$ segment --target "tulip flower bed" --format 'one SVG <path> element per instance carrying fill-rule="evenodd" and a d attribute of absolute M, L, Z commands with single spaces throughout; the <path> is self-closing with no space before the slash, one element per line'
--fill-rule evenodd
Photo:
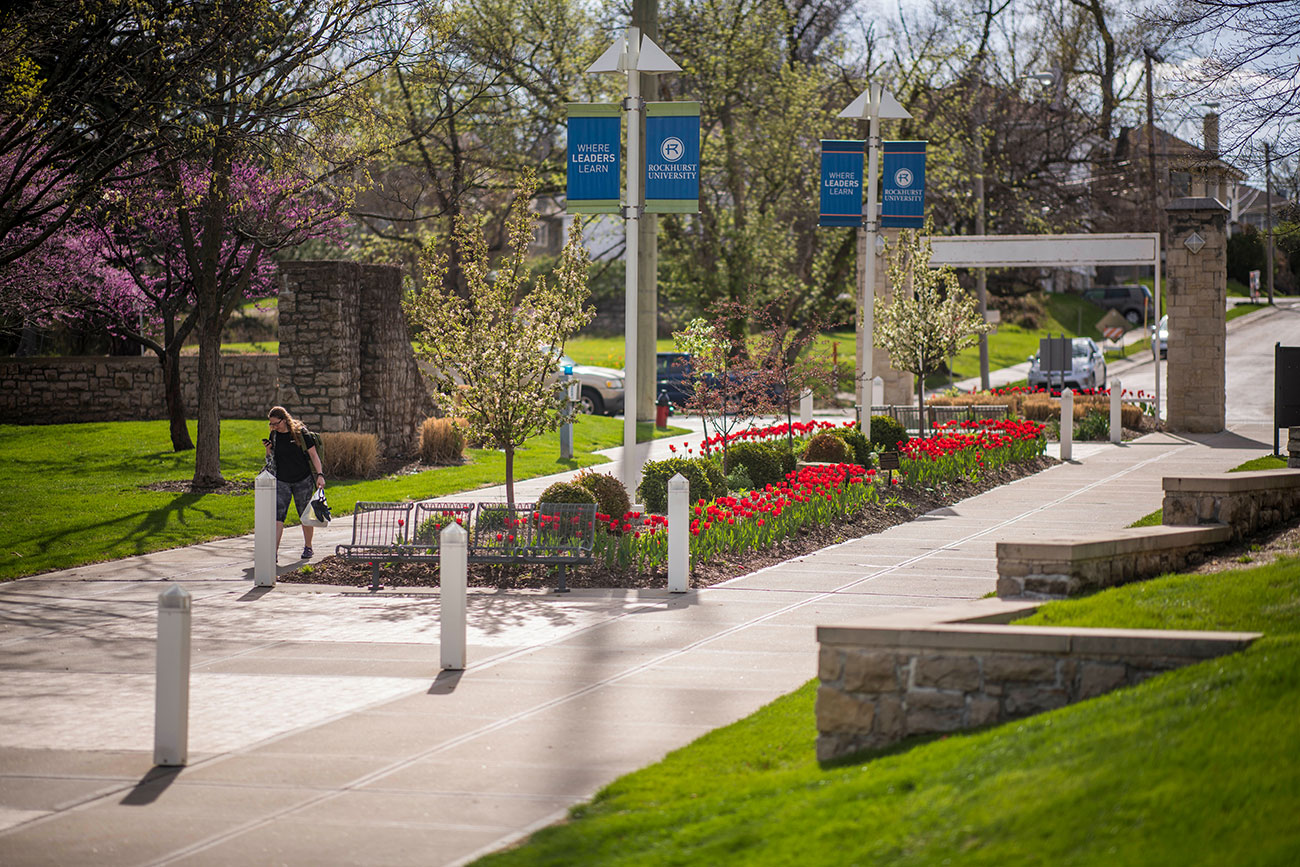
<path fill-rule="evenodd" d="M 829 524 L 880 502 L 880 488 L 887 484 L 883 474 L 853 464 L 809 465 L 787 475 L 786 481 L 737 496 L 724 496 L 709 502 L 700 500 L 691 507 L 690 564 L 704 563 L 722 553 L 741 554 L 772 545 L 807 528 Z M 1025 420 L 991 419 L 954 423 L 924 439 L 912 438 L 900 449 L 900 478 L 904 484 L 931 487 L 949 481 L 978 479 L 986 469 L 1032 460 L 1044 453 L 1044 424 Z M 667 564 L 667 518 L 631 512 L 619 518 L 598 514 L 595 557 L 609 567 L 650 571 Z M 749 432 L 751 440 L 787 435 L 785 424 Z M 835 425 L 816 422 L 799 431 L 801 435 Z M 707 440 L 701 450 L 711 447 Z"/>

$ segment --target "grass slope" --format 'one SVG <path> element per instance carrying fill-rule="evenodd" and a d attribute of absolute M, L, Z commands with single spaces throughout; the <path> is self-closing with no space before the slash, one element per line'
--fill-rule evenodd
<path fill-rule="evenodd" d="M 857 762 L 822 768 L 814 759 L 814 681 L 732 726 L 710 733 L 655 765 L 619 779 L 573 813 L 572 821 L 539 831 L 525 846 L 481 860 L 486 865 L 528 864 L 963 865 L 1293 864 L 1300 862 L 1300 823 L 1295 821 L 1300 781 L 1300 560 L 1247 571 L 1161 579 L 1042 609 L 1045 622 L 1099 625 L 1262 630 L 1269 634 L 1243 653 L 1188 667 L 1084 703 L 980 732 L 909 744 Z"/>
<path fill-rule="evenodd" d="M 166 480 L 184 481 L 192 477 L 194 452 L 173 453 L 165 421 L 27 426 L 0 425 L 0 580 L 253 532 L 253 507 L 251 494 L 183 494 L 142 490 L 143 485 Z M 358 500 L 382 501 L 437 497 L 504 483 L 504 453 L 486 449 L 466 451 L 467 464 L 374 480 L 330 479 L 327 493 L 335 515 L 348 514 Z M 622 419 L 581 416 L 574 428 L 574 461 L 560 462 L 557 432 L 534 439 L 515 457 L 516 481 L 607 462 L 593 452 L 622 444 Z M 251 480 L 263 466 L 266 426 L 263 420 L 227 420 L 222 423 L 222 471 L 228 480 Z M 639 425 L 640 439 L 687 432 L 676 428 L 655 434 L 652 425 Z"/>

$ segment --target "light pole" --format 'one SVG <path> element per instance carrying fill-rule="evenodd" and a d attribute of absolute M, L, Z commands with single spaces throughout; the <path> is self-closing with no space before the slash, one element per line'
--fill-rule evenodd
<path fill-rule="evenodd" d="M 642 166 L 640 126 L 645 101 L 640 97 L 640 75 L 681 71 L 680 67 L 636 27 L 630 27 L 587 69 L 588 73 L 618 73 L 626 75 L 628 95 L 622 105 L 627 113 L 626 205 L 622 208 L 626 226 L 625 257 L 625 356 L 624 379 L 624 443 L 623 458 L 624 484 L 633 495 L 640 479 L 641 457 L 636 450 L 638 328 L 637 324 L 640 217 L 644 209 L 644 193 L 640 185 Z"/>
<path fill-rule="evenodd" d="M 910 115 L 893 96 L 876 83 L 871 85 L 840 113 L 839 117 L 869 120 L 867 145 L 868 161 L 865 180 L 866 204 L 864 224 L 858 231 L 857 260 L 859 307 L 862 326 L 857 345 L 858 367 L 855 391 L 859 407 L 859 422 L 863 435 L 870 437 L 872 367 L 874 343 L 874 292 L 879 220 L 876 183 L 880 146 L 880 119 L 910 119 Z"/>

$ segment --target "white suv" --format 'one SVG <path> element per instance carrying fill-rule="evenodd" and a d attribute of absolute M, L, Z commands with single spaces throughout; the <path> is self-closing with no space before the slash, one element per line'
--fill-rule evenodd
<path fill-rule="evenodd" d="M 1105 388 L 1107 376 L 1104 354 L 1099 347 L 1091 338 L 1075 337 L 1072 341 L 1072 349 L 1071 369 L 1064 374 L 1064 386 L 1077 391 Z M 1039 354 L 1029 357 L 1030 365 L 1028 384 L 1030 388 L 1061 388 L 1062 377 L 1060 372 L 1045 373 L 1040 370 Z"/>

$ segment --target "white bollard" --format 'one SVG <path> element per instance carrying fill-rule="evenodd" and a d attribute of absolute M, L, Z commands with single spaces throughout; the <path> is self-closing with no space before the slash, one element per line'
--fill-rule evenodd
<path fill-rule="evenodd" d="M 811 390 L 805 389 L 800 396 L 800 422 L 803 424 L 808 424 L 812 421 L 813 413 L 813 395 Z"/>
<path fill-rule="evenodd" d="M 255 478 L 255 488 L 254 509 L 255 513 L 254 574 L 255 585 L 261 587 L 274 587 L 276 580 L 276 539 L 275 514 L 276 478 L 269 472 L 265 470 Z"/>
<path fill-rule="evenodd" d="M 189 690 L 191 651 L 191 594 L 179 585 L 173 585 L 159 595 L 157 645 L 154 761 L 156 766 L 183 766 L 187 764 Z"/>
<path fill-rule="evenodd" d="M 441 531 L 439 552 L 440 568 L 441 639 L 441 665 L 443 669 L 462 670 L 466 667 L 466 596 L 468 555 L 467 546 L 468 534 L 461 525 L 452 523 Z"/>
<path fill-rule="evenodd" d="M 1060 401 L 1060 460 L 1069 462 L 1072 458 L 1073 414 L 1073 389 L 1066 388 L 1062 390 Z"/>
<path fill-rule="evenodd" d="M 1122 423 L 1121 398 L 1122 384 L 1120 380 L 1111 380 L 1110 405 L 1110 441 L 1115 444 L 1122 442 Z"/>
<path fill-rule="evenodd" d="M 688 588 L 689 556 L 689 482 L 678 472 L 668 482 L 668 590 L 673 593 L 686 593 Z"/>

